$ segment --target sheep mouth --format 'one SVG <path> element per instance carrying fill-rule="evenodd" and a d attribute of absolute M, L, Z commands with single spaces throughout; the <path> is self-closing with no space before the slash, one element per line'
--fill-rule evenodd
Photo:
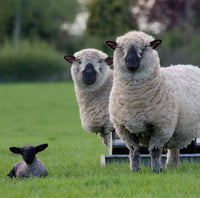
<path fill-rule="evenodd" d="M 139 63 L 135 64 L 134 64 L 131 62 L 126 62 L 126 68 L 130 71 L 134 73 L 135 72 L 139 69 L 140 65 Z"/>
<path fill-rule="evenodd" d="M 96 79 L 96 76 L 90 75 L 83 75 L 83 81 L 86 85 L 90 85 L 94 83 L 95 83 Z"/>

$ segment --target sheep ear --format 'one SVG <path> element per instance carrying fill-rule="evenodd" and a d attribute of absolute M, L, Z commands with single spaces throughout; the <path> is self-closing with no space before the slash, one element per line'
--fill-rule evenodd
<path fill-rule="evenodd" d="M 109 65 L 111 65 L 113 62 L 113 58 L 109 57 L 105 59 L 105 62 Z"/>
<path fill-rule="evenodd" d="M 19 147 L 11 147 L 9 148 L 11 152 L 18 154 L 19 154 L 23 153 L 21 152 L 21 148 Z"/>
<path fill-rule="evenodd" d="M 39 145 L 35 147 L 36 151 L 36 153 L 40 152 L 47 148 L 48 146 L 48 144 L 42 144 L 40 145 Z"/>
<path fill-rule="evenodd" d="M 75 60 L 76 58 L 72 55 L 67 55 L 63 57 L 65 58 L 64 59 L 68 62 L 72 64 Z"/>
<path fill-rule="evenodd" d="M 105 41 L 105 44 L 112 49 L 115 50 L 116 46 L 117 48 L 117 43 L 113 41 Z"/>
<path fill-rule="evenodd" d="M 162 42 L 162 40 L 161 39 L 157 39 L 155 40 L 150 42 L 150 46 L 154 49 L 159 46 Z"/>

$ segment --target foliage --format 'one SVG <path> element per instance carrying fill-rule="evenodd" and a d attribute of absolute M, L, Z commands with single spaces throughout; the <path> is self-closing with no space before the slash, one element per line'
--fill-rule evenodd
<path fill-rule="evenodd" d="M 12 32 L 13 28 L 13 24 L 12 19 L 14 17 L 13 14 L 13 9 L 14 9 L 13 5 L 13 1 L 12 0 L 6 1 L 8 0 L 0 0 L 0 5 L 1 3 L 0 10 L 0 26 L 1 24 L 0 33 L 0 41 L 4 38 L 2 37 L 7 37 L 7 34 Z"/>
<path fill-rule="evenodd" d="M 131 28 L 130 17 L 130 0 L 123 0 L 125 1 L 117 0 L 93 0 L 89 5 L 89 17 L 87 25 L 87 32 L 91 35 L 102 36 L 100 37 L 107 36 L 114 36 L 119 35 L 127 31 Z"/>
<path fill-rule="evenodd" d="M 162 173 L 158 174 L 153 174 L 150 168 L 142 166 L 141 172 L 130 172 L 128 163 L 124 164 L 112 164 L 105 167 L 101 167 L 100 162 L 100 155 L 108 152 L 106 148 L 102 143 L 99 137 L 95 134 L 88 133 L 81 128 L 77 103 L 75 97 L 73 83 L 47 83 L 43 84 L 39 83 L 35 84 L 30 83 L 28 84 L 0 84 L 0 107 L 1 111 L 0 128 L 0 156 L 1 160 L 0 167 L 0 181 L 1 185 L 0 190 L 0 197 L 4 198 L 8 197 L 13 198 L 28 197 L 33 198 L 44 197 L 58 197 L 56 198 L 66 197 L 70 198 L 75 197 L 109 198 L 124 197 L 130 198 L 134 197 L 141 198 L 146 197 L 151 198 L 186 197 L 199 197 L 200 192 L 199 185 L 200 172 L 199 170 L 200 164 L 196 163 L 181 163 L 179 168 L 173 168 L 168 170 L 164 169 Z M 14 179 L 10 179 L 5 177 L 13 164 L 22 159 L 21 156 L 11 153 L 8 148 L 11 146 L 22 146 L 25 144 L 37 145 L 41 143 L 49 143 L 49 147 L 36 156 L 47 166 L 49 174 L 46 178 Z"/>
<path fill-rule="evenodd" d="M 9 42 L 5 42 L 2 48 L 0 48 L 0 80 L 4 82 L 7 81 L 23 81 L 48 80 L 52 80 L 71 79 L 70 75 L 69 66 L 67 70 L 67 65 L 63 58 L 64 54 L 59 53 L 52 47 L 43 42 L 39 41 L 35 41 L 31 43 L 27 41 L 21 41 L 16 47 L 12 47 L 14 46 Z"/>
<path fill-rule="evenodd" d="M 83 37 L 83 41 L 85 41 L 81 44 L 83 44 L 81 47 L 84 48 L 95 48 L 101 50 L 107 54 L 109 55 L 107 56 L 113 56 L 113 50 L 112 50 L 105 45 L 105 40 L 114 40 L 117 38 L 113 36 L 100 37 L 102 36 L 92 36 L 88 34 L 85 34 Z M 80 49 L 80 45 L 79 48 L 80 50 L 81 48 Z"/>
<path fill-rule="evenodd" d="M 147 18 L 147 22 L 158 22 L 165 26 L 166 31 L 167 30 L 178 29 L 183 31 L 192 31 L 189 29 L 198 29 L 198 28 L 200 24 L 199 17 L 199 13 L 200 7 L 199 0 L 190 0 L 192 1 L 184 0 L 164 0 L 166 1 L 160 0 L 155 0 L 153 6 L 146 6 L 150 4 L 147 3 L 141 4 L 136 5 L 140 7 L 140 12 L 135 16 L 136 18 L 144 14 Z"/>
<path fill-rule="evenodd" d="M 171 49 L 168 49 L 163 47 L 159 49 L 159 54 L 161 65 L 162 66 L 167 66 L 179 64 L 190 64 L 195 65 L 199 67 L 200 65 L 200 60 L 199 53 L 198 53 L 194 51 L 189 50 L 189 48 L 184 49 L 183 47 L 179 47 Z"/>
<path fill-rule="evenodd" d="M 125 1 L 117 0 L 94 0 L 89 2 L 88 10 L 89 14 L 89 18 L 88 19 L 86 32 L 83 37 L 84 43 L 83 48 L 96 48 L 104 51 L 110 55 L 111 56 L 113 55 L 112 54 L 111 50 L 106 47 L 104 43 L 105 40 L 115 40 L 117 35 L 118 36 L 134 28 L 131 24 L 131 12 L 130 7 L 131 1 L 129 0 L 123 0 Z"/>
<path fill-rule="evenodd" d="M 193 35 L 191 41 L 187 41 L 184 35 L 179 31 L 168 31 L 167 33 L 159 35 L 154 36 L 163 40 L 163 41 L 162 45 L 158 49 L 161 62 L 161 65 L 168 66 L 172 64 L 192 64 L 198 66 L 200 66 L 200 59 L 199 55 L 200 51 L 200 38 L 198 32 L 193 33 Z"/>
<path fill-rule="evenodd" d="M 50 0 L 46 1 L 36 0 L 0 0 L 1 5 L 0 11 L 3 10 L 3 11 L 0 15 L 1 28 L 0 33 L 0 39 L 3 39 L 5 36 L 11 38 L 13 34 L 17 22 L 20 29 L 21 33 L 20 35 L 24 38 L 33 38 L 37 37 L 44 40 L 51 41 L 56 39 L 60 30 L 60 25 L 64 22 L 73 20 L 78 10 L 78 5 L 77 0 L 56 0 L 58 1 Z"/>

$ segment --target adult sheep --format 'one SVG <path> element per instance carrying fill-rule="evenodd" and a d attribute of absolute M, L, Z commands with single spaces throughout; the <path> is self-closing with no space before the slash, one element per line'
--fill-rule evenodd
<path fill-rule="evenodd" d="M 113 125 L 111 124 L 109 116 L 108 109 L 109 96 L 111 91 L 113 80 L 113 71 L 107 66 L 113 63 L 113 59 L 108 57 L 106 54 L 101 51 L 94 49 L 85 49 L 75 53 L 74 55 L 68 55 L 64 57 L 66 61 L 72 64 L 71 71 L 72 76 L 74 83 L 76 96 L 79 106 L 81 122 L 84 129 L 90 132 L 99 133 L 105 145 L 109 147 L 110 141 L 110 133 L 113 129 Z"/>
<path fill-rule="evenodd" d="M 162 148 L 169 148 L 166 165 L 169 165 L 178 159 L 178 149 L 186 146 L 199 134 L 200 128 L 200 68 L 190 65 L 176 65 L 161 69 L 158 54 L 155 48 L 162 43 L 161 39 L 156 40 L 151 36 L 139 31 L 131 31 L 117 38 L 116 42 L 106 40 L 106 44 L 114 50 L 114 73 L 113 88 L 111 92 L 109 106 L 110 117 L 117 133 L 127 146 L 130 152 L 130 166 L 131 170 L 136 170 L 140 169 L 140 161 L 139 142 L 148 146 L 149 151 L 151 155 L 151 165 L 154 172 L 159 172 L 162 168 L 161 160 Z"/>

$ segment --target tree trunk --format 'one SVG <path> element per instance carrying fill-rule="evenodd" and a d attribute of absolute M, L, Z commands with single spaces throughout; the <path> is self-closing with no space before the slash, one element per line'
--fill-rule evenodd
<path fill-rule="evenodd" d="M 15 46 L 16 46 L 20 38 L 21 32 L 21 6 L 22 5 L 18 4 L 15 11 L 14 25 L 13 38 L 13 42 Z"/>

